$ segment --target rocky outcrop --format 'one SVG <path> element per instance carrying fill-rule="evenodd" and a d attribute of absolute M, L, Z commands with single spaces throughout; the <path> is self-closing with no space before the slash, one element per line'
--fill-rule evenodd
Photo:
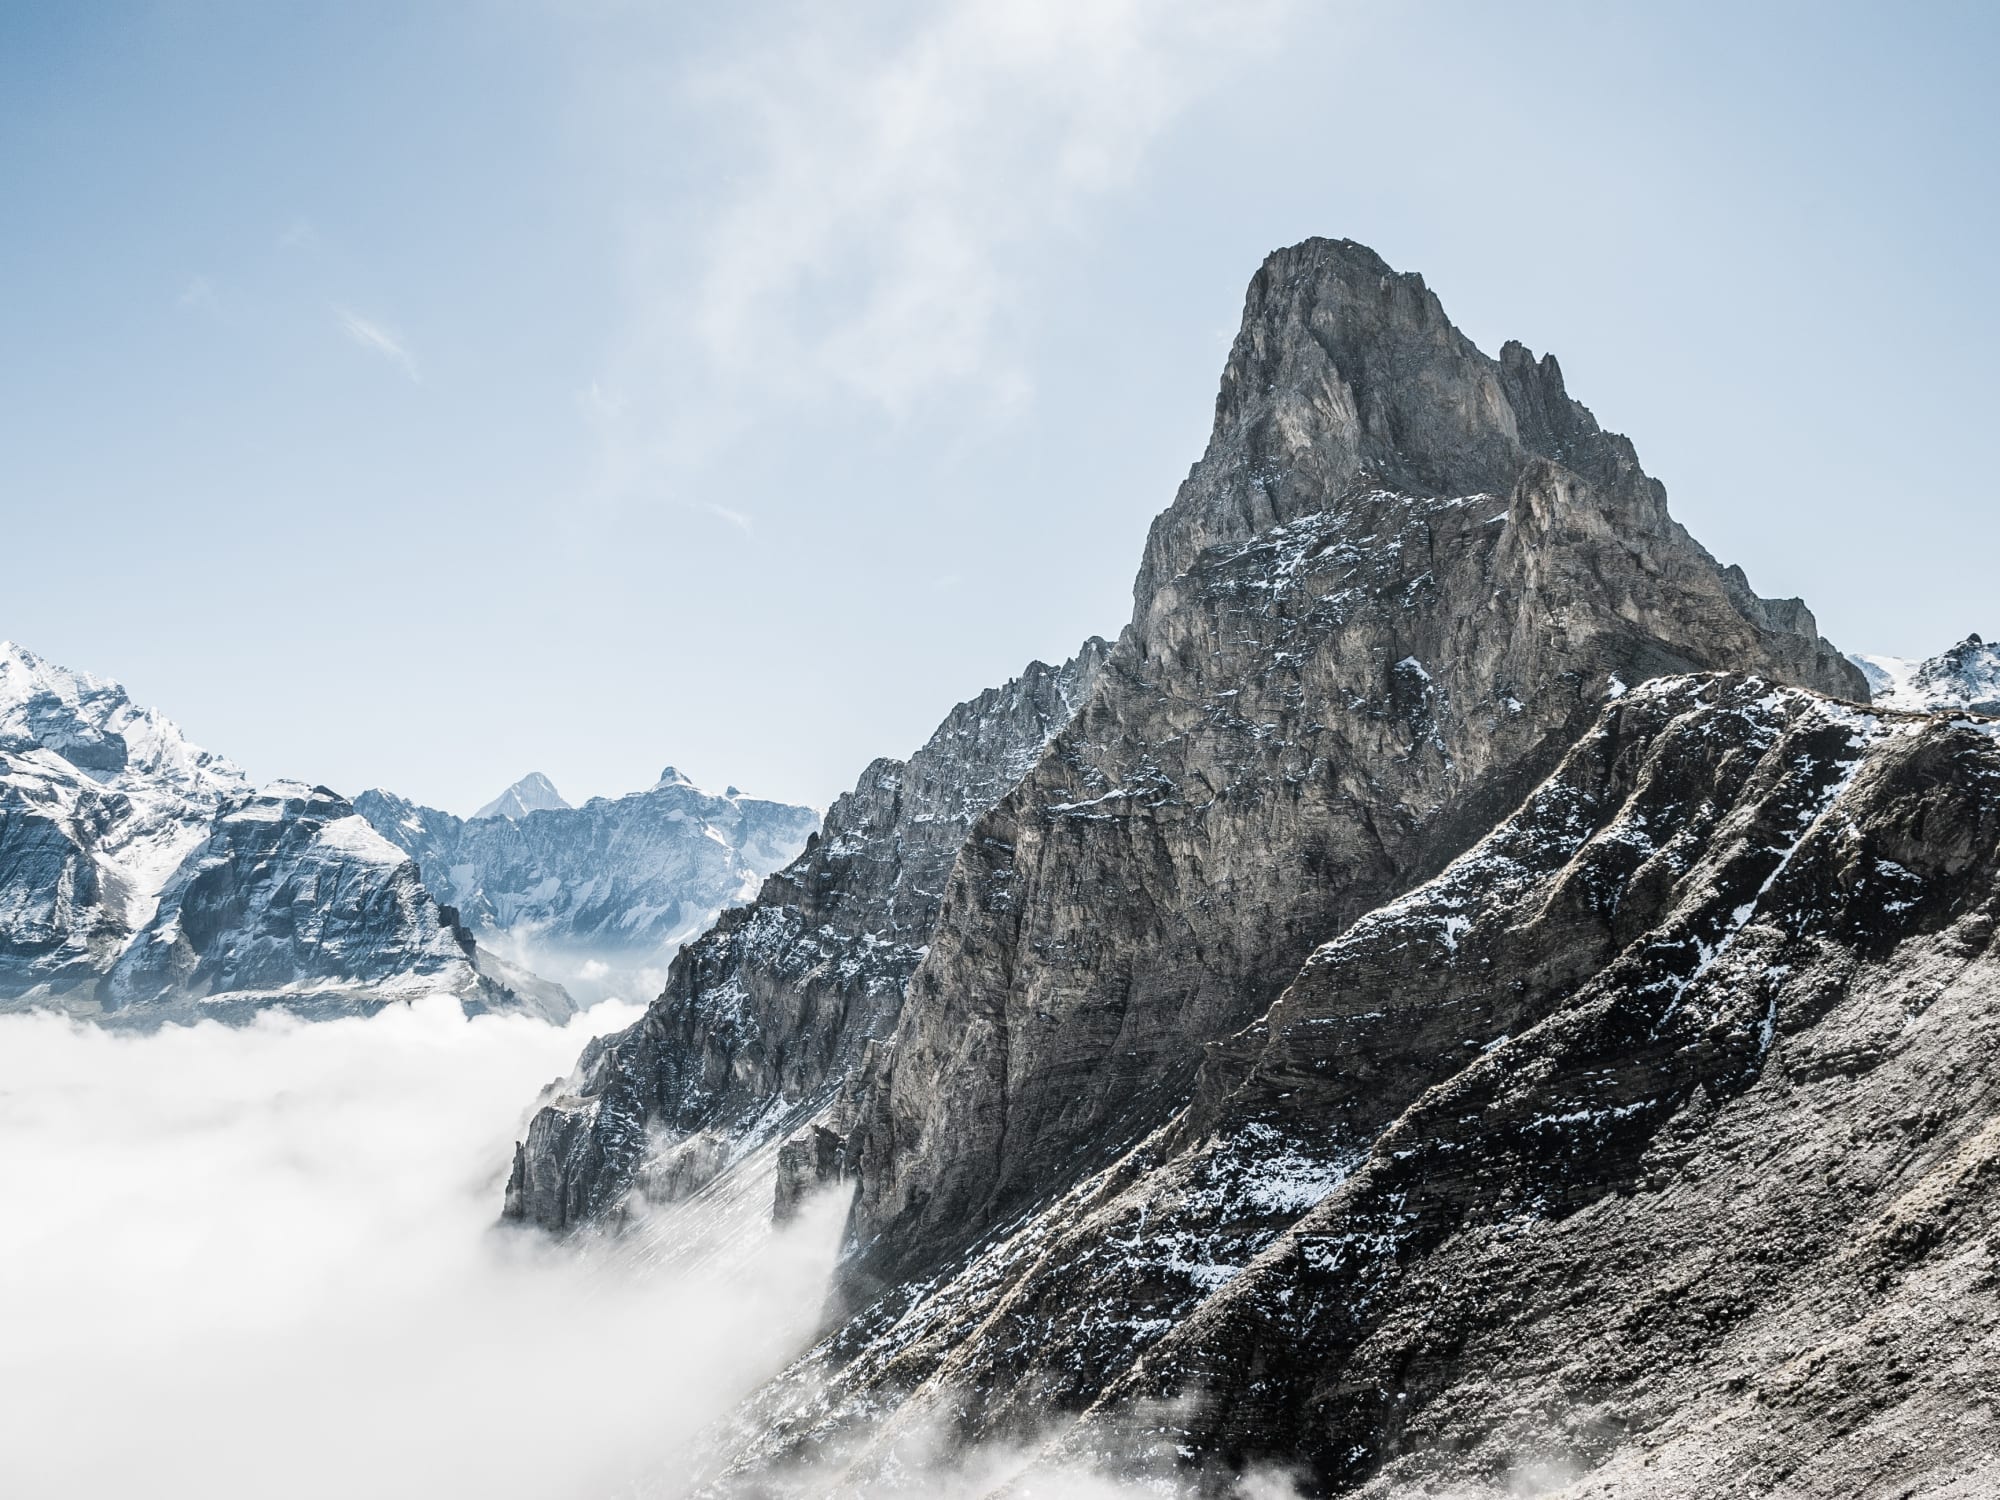
<path fill-rule="evenodd" d="M 574 1073 L 546 1096 L 516 1154 L 506 1214 L 560 1231 L 606 1219 L 638 1188 L 641 1201 L 678 1200 L 813 1116 L 896 1021 L 907 982 L 935 922 L 949 871 L 971 824 L 1021 778 L 1090 690 L 1108 648 L 1095 639 L 1062 668 L 1033 662 L 1021 677 L 957 706 L 909 761 L 877 760 L 833 807 L 801 856 L 765 882 L 754 903 L 728 911 L 674 959 L 664 991 L 634 1027 L 590 1044 Z"/>
<path fill-rule="evenodd" d="M 1914 660 L 1878 655 L 1851 654 L 1849 659 L 1865 674 L 1878 704 L 1917 711 L 1935 711 L 1961 708 L 2000 716 L 2000 644 L 1989 643 L 1976 633 L 1933 658 Z"/>
<path fill-rule="evenodd" d="M 142 1025 L 201 1018 L 240 1019 L 271 1005 L 314 1016 L 355 1013 L 423 994 L 449 992 L 473 1009 L 516 1009 L 560 1019 L 572 1009 L 563 990 L 494 964 L 423 886 L 413 861 L 378 836 L 345 800 L 324 788 L 283 781 L 255 791 L 230 763 L 194 745 L 157 712 L 136 707 L 119 685 L 58 667 L 10 644 L 0 644 L 0 1009 L 55 1008 L 113 1023 Z"/>
<path fill-rule="evenodd" d="M 706 793 L 670 766 L 652 788 L 614 799 L 593 798 L 579 808 L 548 804 L 555 788 L 519 783 L 498 801 L 515 809 L 466 820 L 374 789 L 359 796 L 356 806 L 380 834 L 414 857 L 429 888 L 455 909 L 484 946 L 591 991 L 654 994 L 677 945 L 705 929 L 722 907 L 753 899 L 767 875 L 793 859 L 819 823 L 813 809 L 743 796 L 733 787 L 723 796 Z"/>
<path fill-rule="evenodd" d="M 1517 813 L 1439 876 L 1318 948 L 1265 1017 L 1207 1050 L 1188 1104 L 1123 1158 L 924 1285 L 905 1287 L 827 1340 L 750 1414 L 739 1473 L 812 1452 L 814 1493 L 893 1492 L 917 1435 L 1042 1443 L 1047 1457 L 1217 1492 L 1243 1467 L 1269 1463 L 1313 1495 L 1510 1494 L 1537 1483 L 1566 1495 L 1917 1494 L 1976 1473 L 2000 1302 L 1986 1243 L 2000 1222 L 1993 1170 L 2000 1104 L 1989 1064 L 2000 1044 L 2000 722 L 1867 711 L 1753 678 L 1658 680 L 1614 702 Z"/>
<path fill-rule="evenodd" d="M 838 1111 L 839 1171 L 858 1180 L 846 1290 L 856 1300 L 938 1265 L 1142 1136 L 1184 1100 L 1203 1046 L 1261 1015 L 1318 943 L 1443 868 L 1548 774 L 1608 700 L 1657 675 L 1729 667 L 1865 701 L 1862 675 L 1818 635 L 1802 603 L 1762 601 L 1676 524 L 1628 444 L 1567 396 L 1557 364 L 1513 344 L 1489 359 L 1452 326 L 1423 282 L 1348 242 L 1312 241 L 1273 256 L 1253 280 L 1205 455 L 1150 533 L 1131 622 L 1078 714 L 966 842 L 892 1040 L 851 1084 Z"/>

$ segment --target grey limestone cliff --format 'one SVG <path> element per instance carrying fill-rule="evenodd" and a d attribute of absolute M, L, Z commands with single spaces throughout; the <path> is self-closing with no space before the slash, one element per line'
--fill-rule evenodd
<path fill-rule="evenodd" d="M 717 1447 L 717 1495 L 870 1494 L 931 1486 L 936 1455 L 983 1444 L 1216 1494 L 1262 1464 L 1314 1494 L 1511 1494 L 1543 1460 L 1602 1493 L 1715 1494 L 1713 1461 L 1827 1496 L 1964 1478 L 1978 1446 L 1950 1429 L 1993 1369 L 1987 1126 L 2000 773 L 1990 721 L 1869 708 L 1869 681 L 1823 639 L 1802 602 L 1764 600 L 1681 529 L 1630 447 L 1568 396 L 1556 362 L 1511 343 L 1490 359 L 1453 327 L 1424 283 L 1349 242 L 1312 241 L 1274 255 L 1253 280 L 1205 453 L 1147 539 L 1131 619 L 1072 713 L 968 827 L 861 1047 L 828 1048 L 808 989 L 783 981 L 756 996 L 754 1025 L 685 1002 L 639 1067 L 590 1059 L 516 1161 L 516 1212 L 564 1226 L 608 1212 L 583 1193 L 604 1143 L 663 1164 L 705 1127 L 676 1101 L 736 1098 L 733 1116 L 786 1130 L 779 1205 L 821 1182 L 852 1195 L 827 1337 L 745 1406 Z M 613 1096 L 602 1080 L 677 1080 L 673 1098 Z M 603 1119 L 676 1121 L 666 1135 L 607 1137 Z M 771 1060 L 804 1058 L 815 1087 L 788 1091 Z"/>
<path fill-rule="evenodd" d="M 664 991 L 633 1028 L 590 1044 L 575 1072 L 546 1098 L 517 1152 L 506 1213 L 558 1231 L 603 1220 L 638 1186 L 642 1201 L 686 1197 L 744 1155 L 808 1121 L 896 1021 L 908 975 L 920 959 L 957 852 L 974 820 L 1016 783 L 1090 690 L 1107 647 L 1095 639 L 1061 668 L 1033 662 L 1021 677 L 957 706 L 909 761 L 876 760 L 833 806 L 803 854 L 765 882 L 754 903 L 731 910 L 674 959 Z"/>
<path fill-rule="evenodd" d="M 1661 674 L 1731 667 L 1865 701 L 1863 676 L 1818 635 L 1802 603 L 1762 601 L 1676 524 L 1630 447 L 1566 394 L 1556 362 L 1511 344 L 1489 359 L 1452 326 L 1426 285 L 1351 242 L 1312 241 L 1272 256 L 1252 282 L 1205 454 L 1149 535 L 1133 615 L 1088 700 L 1018 787 L 972 829 L 893 1039 L 846 1091 L 836 1169 L 859 1180 L 847 1281 L 856 1298 L 938 1263 L 1154 1125 L 1184 1098 L 1205 1043 L 1238 1029 L 1270 1005 L 1317 943 L 1444 867 L 1548 774 L 1609 698 Z"/>
<path fill-rule="evenodd" d="M 1266 1015 L 1207 1049 L 1186 1104 L 1131 1151 L 923 1283 L 906 1285 L 837 1332 L 747 1412 L 734 1469 L 774 1496 L 787 1459 L 811 1453 L 813 1493 L 899 1493 L 941 1427 L 962 1443 L 1002 1439 L 1178 1491 L 1230 1492 L 1233 1474 L 1266 1464 L 1308 1495 L 1623 1496 L 1974 1494 L 1998 1478 L 1983 1392 L 2000 1373 L 2000 1292 L 1990 1268 L 2000 1104 L 1989 1065 L 2000 1039 L 2000 722 L 1869 710 L 1747 677 L 1661 679 L 1613 702 L 1515 814 L 1437 877 L 1317 947 Z"/>

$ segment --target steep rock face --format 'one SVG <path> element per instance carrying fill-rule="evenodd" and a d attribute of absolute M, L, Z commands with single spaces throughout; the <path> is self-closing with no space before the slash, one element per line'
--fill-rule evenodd
<path fill-rule="evenodd" d="M 2000 644 L 1987 643 L 1975 633 L 1939 655 L 1920 661 L 1876 655 L 1851 654 L 1849 659 L 1867 676 L 1876 703 L 1919 712 L 1963 708 L 1986 714 L 2000 714 Z"/>
<path fill-rule="evenodd" d="M 676 945 L 704 929 L 721 907 L 753 898 L 767 874 L 794 858 L 819 821 L 812 809 L 731 794 L 711 796 L 669 766 L 652 788 L 615 799 L 593 798 L 580 808 L 545 807 L 467 820 L 377 790 L 363 793 L 355 805 L 378 832 L 414 857 L 428 886 L 455 909 L 483 944 L 501 949 L 537 971 L 565 977 L 608 967 L 603 986 L 627 990 L 649 978 L 651 994 Z"/>
<path fill-rule="evenodd" d="M 1564 389 L 1556 363 L 1511 344 L 1493 361 L 1453 328 L 1424 284 L 1347 242 L 1313 241 L 1273 256 L 1253 281 L 1206 453 L 1149 537 L 1132 620 L 1076 718 L 967 840 L 893 1038 L 844 1094 L 826 1169 L 858 1178 L 846 1288 L 854 1299 L 936 1265 L 1144 1133 L 1184 1099 L 1203 1045 L 1260 1015 L 1325 937 L 1444 867 L 1548 773 L 1609 697 L 1660 674 L 1734 667 L 1865 701 L 1863 676 L 1818 636 L 1802 603 L 1758 600 L 1737 570 L 1721 568 L 1666 513 L 1664 492 Z"/>
<path fill-rule="evenodd" d="M 2000 722 L 1873 712 L 1739 676 L 1662 679 L 1616 701 L 1520 810 L 1444 873 L 1318 948 L 1266 1016 L 1207 1051 L 1189 1104 L 1127 1155 L 924 1285 L 906 1286 L 829 1339 L 749 1412 L 735 1472 L 775 1495 L 774 1460 L 813 1453 L 812 1493 L 894 1492 L 909 1448 L 942 1427 L 966 1441 L 1004 1437 L 1169 1485 L 1221 1490 L 1244 1465 L 1275 1464 L 1313 1495 L 1513 1494 L 1643 1495 L 1928 1493 L 1975 1472 L 1988 1421 L 1979 1394 L 2000 1372 L 1990 1237 L 1999 1226 L 2000 990 Z"/>
<path fill-rule="evenodd" d="M 413 862 L 374 833 L 347 802 L 325 789 L 281 782 L 256 792 L 229 762 L 191 744 L 159 713 L 133 705 L 119 685 L 52 665 L 11 644 L 0 646 L 0 1009 L 49 1006 L 128 1025 L 204 1017 L 239 1018 L 270 1004 L 317 1016 L 365 1010 L 419 994 L 446 991 L 476 1008 L 521 1008 L 556 1017 L 571 1009 L 563 991 L 494 965 L 423 887 Z"/>
<path fill-rule="evenodd" d="M 1197 1414 L 1184 1438 L 1197 1453 L 1287 1452 L 1324 1490 L 1505 1477 L 1527 1458 L 1610 1471 L 1580 1493 L 1710 1495 L 1721 1472 L 1742 1492 L 1884 1493 L 1962 1472 L 1981 1444 L 1958 1429 L 1997 1366 L 1989 1237 L 2000 1215 L 1989 1175 L 2000 1102 L 1989 1067 L 2000 1038 L 2000 725 L 1873 716 L 1745 694 L 1698 702 L 1623 758 L 1638 764 L 1629 795 L 1614 760 L 1586 820 L 1618 812 L 1570 861 L 1476 914 L 1457 946 L 1395 984 L 1401 1036 L 1369 1018 L 1338 957 L 1216 1072 L 1212 1102 L 1187 1122 L 1212 1140 L 1261 1118 L 1314 1119 L 1353 1087 L 1305 1081 L 1401 1055 L 1411 1029 L 1441 1045 L 1455 1028 L 1482 1045 L 1478 1062 L 1424 1092 L 1372 1145 L 1352 1174 L 1100 1399 L 1105 1416 L 1140 1394 L 1204 1386 L 1233 1359 L 1268 1350 Z M 1498 997 L 1494 980 L 1521 972 L 1507 949 L 1553 917 L 1564 943 L 1595 918 L 1610 923 L 1612 960 L 1582 982 Z M 1383 914 L 1414 949 L 1466 910 L 1448 894 Z"/>
<path fill-rule="evenodd" d="M 802 855 L 766 881 L 755 903 L 729 911 L 674 959 L 664 991 L 634 1027 L 589 1045 L 574 1075 L 545 1100 L 517 1152 L 506 1214 L 559 1231 L 607 1217 L 636 1183 L 652 1201 L 683 1198 L 749 1152 L 814 1115 L 871 1044 L 887 1035 L 936 918 L 948 873 L 969 827 L 1027 772 L 1091 688 L 1108 648 L 1095 639 L 1062 668 L 1033 662 L 1021 677 L 957 706 L 909 761 L 877 760 L 833 807 Z"/>

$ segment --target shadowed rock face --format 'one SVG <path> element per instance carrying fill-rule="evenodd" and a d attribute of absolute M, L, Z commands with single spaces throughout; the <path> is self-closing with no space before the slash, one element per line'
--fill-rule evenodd
<path fill-rule="evenodd" d="M 899 1453 L 920 1432 L 1046 1442 L 1049 1456 L 1212 1490 L 1246 1464 L 1276 1463 L 1312 1494 L 1510 1494 L 1537 1471 L 1572 1478 L 1563 1495 L 1712 1496 L 1723 1473 L 1746 1494 L 1928 1493 L 1977 1470 L 2000 1311 L 1988 1241 L 1999 1224 L 2000 1096 L 1990 1064 L 2000 1045 L 2000 722 L 1870 711 L 1738 676 L 1652 682 L 1612 704 L 1519 810 L 1445 872 L 1317 949 L 1266 1016 L 1206 1051 L 1189 1103 L 1134 1150 L 923 1285 L 901 1289 L 831 1338 L 750 1413 L 741 1472 L 808 1451 L 870 1493 L 895 1490 Z"/>
<path fill-rule="evenodd" d="M 663 994 L 633 1028 L 590 1044 L 574 1074 L 547 1095 L 516 1154 L 506 1214 L 559 1231 L 606 1218 L 636 1185 L 653 1202 L 684 1198 L 744 1156 L 809 1119 L 895 1021 L 908 977 L 934 924 L 948 871 L 972 821 L 1020 779 L 1089 688 L 1108 648 L 1094 639 L 1060 669 L 1033 662 L 1021 677 L 956 707 L 909 761 L 877 760 L 832 808 L 804 854 L 766 881 L 755 903 L 725 912 L 708 933 L 679 951 Z"/>
<path fill-rule="evenodd" d="M 1549 773 L 1609 697 L 1660 674 L 1731 667 L 1865 701 L 1861 674 L 1819 637 L 1803 604 L 1760 601 L 1667 515 L 1663 489 L 1640 470 L 1630 446 L 1566 396 L 1556 364 L 1510 344 L 1494 361 L 1454 329 L 1422 282 L 1348 242 L 1314 241 L 1273 256 L 1253 280 L 1207 452 L 1150 533 L 1133 616 L 1085 705 L 1019 785 L 971 829 L 893 1039 L 849 1089 L 838 1113 L 839 1169 L 858 1178 L 848 1289 L 856 1298 L 937 1264 L 1148 1130 L 1184 1099 L 1203 1046 L 1261 1014 L 1320 941 L 1444 867 Z"/>

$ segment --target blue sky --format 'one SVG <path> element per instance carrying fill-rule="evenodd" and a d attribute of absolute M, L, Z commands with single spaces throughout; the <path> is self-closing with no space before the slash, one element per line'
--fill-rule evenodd
<path fill-rule="evenodd" d="M 0 8 L 0 634 L 128 685 L 257 776 L 302 775 L 353 793 L 373 783 L 465 812 L 532 767 L 575 798 L 643 786 L 669 761 L 701 781 L 824 804 L 874 755 L 912 749 L 953 701 L 1123 622 L 1144 529 L 1198 453 L 1245 282 L 1268 249 L 1313 234 L 1353 236 L 1427 278 L 1456 320 L 1489 351 L 1509 336 L 1560 356 L 1573 392 L 1636 444 L 1684 523 L 1767 594 L 1803 594 L 1842 647 L 1919 655 L 2000 623 L 1994 467 L 1997 14 L 1988 6 L 1359 4 L 1183 0 L 831 6 L 44 4 Z"/>

